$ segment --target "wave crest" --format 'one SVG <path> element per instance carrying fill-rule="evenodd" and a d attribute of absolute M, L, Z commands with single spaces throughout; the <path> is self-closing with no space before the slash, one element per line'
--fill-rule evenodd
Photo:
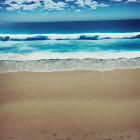
<path fill-rule="evenodd" d="M 0 34 L 0 41 L 25 41 L 42 40 L 93 40 L 110 39 L 133 39 L 140 38 L 140 32 L 137 32 L 133 33 L 91 33 L 75 34 Z"/>

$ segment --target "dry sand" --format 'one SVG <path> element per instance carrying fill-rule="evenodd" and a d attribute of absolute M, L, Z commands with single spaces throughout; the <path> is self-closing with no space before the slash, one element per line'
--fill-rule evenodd
<path fill-rule="evenodd" d="M 140 69 L 133 70 L 118 70 L 105 72 L 87 71 L 58 72 L 44 73 L 19 72 L 17 73 L 8 73 L 0 74 L 0 140 L 11 140 L 9 139 L 18 140 L 140 140 Z"/>

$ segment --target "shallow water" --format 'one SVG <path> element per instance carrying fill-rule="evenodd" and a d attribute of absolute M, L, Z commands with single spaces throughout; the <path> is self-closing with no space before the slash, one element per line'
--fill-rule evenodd
<path fill-rule="evenodd" d="M 48 72 L 53 71 L 84 70 L 96 70 L 103 71 L 116 69 L 131 68 L 140 68 L 140 38 L 131 38 L 140 34 L 138 33 L 133 33 L 123 34 L 119 35 L 114 33 L 110 35 L 106 33 L 101 36 L 112 36 L 112 38 L 108 39 L 91 40 L 87 39 L 79 40 L 75 39 L 59 40 L 52 38 L 52 40 L 43 40 L 21 41 L 29 36 L 30 35 L 15 35 L 20 38 L 20 41 L 0 41 L 0 72 L 8 72 L 23 71 L 27 71 Z M 63 35 L 63 38 L 65 38 L 72 35 Z M 15 36 L 9 35 L 9 36 L 14 38 Z M 58 35 L 57 33 L 57 37 L 62 37 Z M 125 37 L 129 37 L 129 39 Z M 34 36 L 36 35 L 31 35 Z"/>

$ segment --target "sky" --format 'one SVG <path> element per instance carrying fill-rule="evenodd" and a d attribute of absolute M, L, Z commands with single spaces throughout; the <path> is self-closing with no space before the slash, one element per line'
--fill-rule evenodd
<path fill-rule="evenodd" d="M 0 0 L 0 21 L 19 22 L 41 22 L 62 21 L 76 21 L 107 20 L 130 19 L 140 19 L 140 0 Z"/>

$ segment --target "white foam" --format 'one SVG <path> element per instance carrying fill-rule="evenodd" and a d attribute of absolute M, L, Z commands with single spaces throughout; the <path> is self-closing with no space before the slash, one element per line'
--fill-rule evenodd
<path fill-rule="evenodd" d="M 9 37 L 11 39 L 15 39 L 24 40 L 28 38 L 34 38 L 38 36 L 42 36 L 47 38 L 48 39 L 54 40 L 59 39 L 75 39 L 75 40 L 80 38 L 80 36 L 92 37 L 99 36 L 99 39 L 107 38 L 118 39 L 122 38 L 126 38 L 137 37 L 135 36 L 140 35 L 140 32 L 133 32 L 131 33 L 88 33 L 72 34 L 0 34 L 1 39 L 2 38 Z"/>
<path fill-rule="evenodd" d="M 116 69 L 131 69 L 140 68 L 140 58 L 133 58 L 129 59 L 123 58 L 121 59 L 66 59 L 48 60 L 38 60 L 18 61 L 10 60 L 0 61 L 0 71 L 1 73 L 6 72 L 12 72 L 23 71 L 42 72 L 62 71 L 81 70 L 91 70 L 106 71 Z"/>
<path fill-rule="evenodd" d="M 119 52 L 109 52 L 105 51 L 101 52 L 102 51 L 98 52 L 77 52 L 61 53 L 44 52 L 38 52 L 28 53 L 20 54 L 12 53 L 0 54 L 0 60 L 15 60 L 20 61 L 20 60 L 24 61 L 29 60 L 33 60 L 50 59 L 83 59 L 88 58 L 105 59 L 112 59 L 125 58 L 129 59 L 130 58 L 135 58 L 140 57 L 140 51 L 133 51 L 129 52 L 131 51 Z"/>

